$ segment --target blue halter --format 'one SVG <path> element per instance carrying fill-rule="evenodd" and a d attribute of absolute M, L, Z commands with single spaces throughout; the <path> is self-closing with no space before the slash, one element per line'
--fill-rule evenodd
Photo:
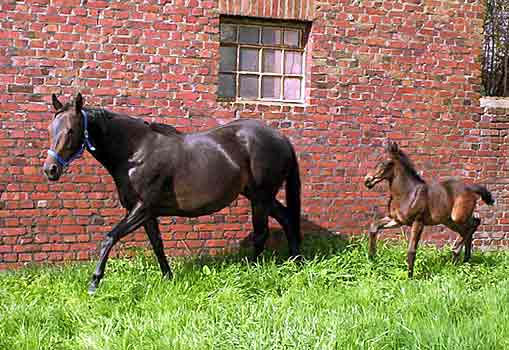
<path fill-rule="evenodd" d="M 67 167 L 71 162 L 80 157 L 81 157 L 87 147 L 91 151 L 95 151 L 96 149 L 92 144 L 90 140 L 88 129 L 88 116 L 86 112 L 82 109 L 81 111 L 83 118 L 84 139 L 80 149 L 75 152 L 68 160 L 63 159 L 57 152 L 51 149 L 48 150 L 48 155 L 52 157 L 63 167 Z"/>

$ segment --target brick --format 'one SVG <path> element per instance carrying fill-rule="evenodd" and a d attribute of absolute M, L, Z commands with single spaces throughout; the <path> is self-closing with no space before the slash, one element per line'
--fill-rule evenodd
<path fill-rule="evenodd" d="M 95 258 L 98 243 L 124 215 L 113 182 L 105 170 L 89 155 L 74 163 L 58 183 L 49 183 L 40 172 L 48 145 L 47 126 L 52 117 L 51 93 L 63 94 L 66 101 L 80 88 L 87 104 L 172 125 L 184 132 L 203 130 L 223 124 L 238 117 L 260 119 L 290 137 L 301 163 L 303 222 L 306 231 L 323 230 L 330 233 L 361 234 L 365 232 L 375 212 L 384 212 L 387 199 L 386 186 L 370 192 L 363 187 L 363 177 L 382 155 L 381 146 L 386 137 L 400 141 L 427 179 L 443 176 L 465 176 L 471 182 L 486 181 L 498 200 L 496 208 L 481 206 L 477 210 L 486 223 L 481 226 L 476 244 L 487 245 L 495 238 L 509 243 L 505 185 L 509 182 L 504 158 L 508 149 L 505 144 L 508 110 L 479 108 L 480 67 L 478 63 L 482 6 L 450 1 L 445 12 L 440 1 L 424 7 L 419 0 L 360 2 L 354 6 L 347 2 L 327 0 L 315 9 L 308 1 L 272 2 L 272 8 L 257 0 L 247 10 L 240 0 L 224 1 L 191 1 L 185 6 L 162 6 L 153 2 L 89 0 L 86 8 L 78 6 L 79 0 L 32 0 L 19 5 L 1 5 L 10 18 L 0 35 L 0 191 L 4 191 L 0 205 L 0 269 L 19 266 L 24 261 L 43 262 Z M 239 14 L 242 8 L 245 15 L 313 19 L 309 40 L 313 43 L 307 53 L 306 105 L 290 105 L 216 102 L 217 78 L 219 63 L 219 13 Z M 161 218 L 161 230 L 169 253 L 179 255 L 203 252 L 214 254 L 234 246 L 252 230 L 249 201 L 241 199 L 219 213 L 199 218 Z M 426 239 L 441 245 L 454 237 L 442 228 L 426 228 Z M 126 238 L 126 243 L 146 247 L 146 234 L 140 230 Z M 394 233 L 388 232 L 387 238 L 398 238 Z M 279 197 L 284 203 L 284 190 Z"/>

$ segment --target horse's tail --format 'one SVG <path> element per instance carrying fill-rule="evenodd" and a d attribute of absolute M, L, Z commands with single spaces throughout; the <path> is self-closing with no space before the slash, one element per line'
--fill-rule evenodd
<path fill-rule="evenodd" d="M 485 203 L 489 205 L 493 205 L 494 203 L 494 199 L 491 193 L 487 189 L 487 188 L 481 185 L 474 184 L 469 186 L 471 190 L 481 196 L 481 198 Z"/>
<path fill-rule="evenodd" d="M 290 215 L 291 225 L 294 229 L 294 233 L 298 235 L 299 242 L 302 240 L 302 235 L 300 230 L 301 210 L 301 200 L 300 196 L 301 188 L 301 184 L 299 171 L 299 167 L 295 151 L 292 146 L 292 157 L 290 169 L 286 179 L 286 202 L 288 210 Z"/>

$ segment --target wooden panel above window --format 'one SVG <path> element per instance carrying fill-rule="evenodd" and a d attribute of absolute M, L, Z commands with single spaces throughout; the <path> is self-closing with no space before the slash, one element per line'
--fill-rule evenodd
<path fill-rule="evenodd" d="M 312 21 L 315 15 L 315 0 L 219 0 L 220 13 L 224 15 L 249 16 L 254 17 L 265 17 L 279 19 L 307 20 Z"/>

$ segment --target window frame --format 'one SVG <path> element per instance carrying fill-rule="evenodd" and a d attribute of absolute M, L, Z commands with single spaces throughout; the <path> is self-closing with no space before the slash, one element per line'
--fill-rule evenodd
<path fill-rule="evenodd" d="M 221 70 L 221 54 L 219 58 L 218 83 L 219 85 L 219 75 L 224 74 L 229 74 L 234 76 L 235 84 L 235 97 L 220 96 L 218 91 L 217 96 L 218 102 L 259 103 L 304 104 L 306 99 L 306 74 L 307 40 L 309 33 L 309 23 L 305 22 L 298 22 L 279 20 L 273 20 L 255 19 L 247 17 L 240 17 L 220 16 L 220 22 L 219 39 L 220 51 L 222 47 L 234 47 L 236 50 L 235 70 Z M 250 71 L 240 70 L 240 54 L 241 48 L 256 49 L 258 57 L 258 72 Z M 263 72 L 263 54 L 265 50 L 277 50 L 281 52 L 281 64 L 279 68 L 280 72 Z M 262 97 L 263 77 L 275 77 L 280 78 L 280 98 L 271 97 L 267 98 Z M 240 75 L 247 76 L 256 76 L 257 80 L 257 97 L 242 97 L 240 94 Z M 284 83 L 287 78 L 296 78 L 300 79 L 300 97 L 297 99 L 285 99 Z M 285 73 L 286 52 L 296 52 L 300 53 L 301 60 L 300 67 L 300 74 L 290 73 Z M 258 28 L 258 44 L 246 43 L 241 43 L 239 39 L 240 26 L 253 27 Z M 263 44 L 262 37 L 264 27 L 281 31 L 281 44 Z M 284 45 L 284 34 L 285 30 L 296 30 L 299 34 L 299 47 L 292 47 L 288 45 Z M 221 37 L 221 25 L 236 25 L 236 36 L 235 41 L 223 41 Z"/>

